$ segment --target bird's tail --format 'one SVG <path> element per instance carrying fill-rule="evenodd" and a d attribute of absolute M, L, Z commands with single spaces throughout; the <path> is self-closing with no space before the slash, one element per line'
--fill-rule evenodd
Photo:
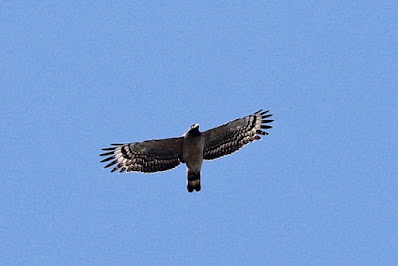
<path fill-rule="evenodd" d="M 200 180 L 200 172 L 198 173 L 196 173 L 192 171 L 188 171 L 188 175 L 187 188 L 188 192 L 193 192 L 193 190 L 200 191 L 201 187 Z"/>

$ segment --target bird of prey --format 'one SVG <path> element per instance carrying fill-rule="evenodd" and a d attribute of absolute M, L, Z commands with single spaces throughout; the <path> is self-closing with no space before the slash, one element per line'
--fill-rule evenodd
<path fill-rule="evenodd" d="M 201 191 L 201 167 L 203 160 L 212 160 L 233 153 L 250 142 L 261 139 L 260 135 L 266 135 L 270 134 L 260 129 L 271 129 L 273 127 L 268 124 L 274 121 L 269 119 L 273 114 L 267 114 L 270 110 L 264 111 L 262 109 L 252 114 L 229 122 L 225 124 L 200 133 L 198 124 L 193 124 L 183 136 L 175 138 L 148 140 L 140 142 L 121 144 L 111 144 L 113 147 L 101 149 L 106 152 L 99 155 L 101 156 L 109 156 L 100 162 L 112 161 L 103 168 L 114 166 L 111 172 L 120 171 L 118 173 L 135 171 L 146 173 L 169 170 L 184 162 L 187 166 L 187 188 L 188 192 Z"/>

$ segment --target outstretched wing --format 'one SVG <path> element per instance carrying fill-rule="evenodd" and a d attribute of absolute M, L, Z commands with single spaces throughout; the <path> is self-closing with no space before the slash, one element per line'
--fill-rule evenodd
<path fill-rule="evenodd" d="M 120 169 L 119 173 L 134 171 L 150 173 L 149 172 L 163 171 L 174 168 L 181 163 L 179 159 L 181 155 L 182 137 L 178 138 L 174 138 L 155 140 L 149 140 L 141 142 L 137 142 L 128 144 L 110 144 L 115 147 L 105 148 L 101 149 L 108 152 L 99 155 L 102 156 L 110 156 L 101 161 L 102 162 L 112 161 L 103 168 L 106 168 L 115 165 L 111 172 L 113 172 Z"/>
<path fill-rule="evenodd" d="M 260 110 L 252 114 L 229 122 L 225 124 L 202 133 L 204 138 L 204 151 L 203 158 L 209 160 L 218 158 L 225 155 L 231 154 L 250 142 L 256 140 L 261 139 L 259 135 L 266 135 L 270 134 L 260 129 L 268 129 L 273 127 L 267 124 L 273 122 L 273 120 L 266 120 L 273 115 L 271 114 L 266 115 L 270 110 L 264 111 Z"/>

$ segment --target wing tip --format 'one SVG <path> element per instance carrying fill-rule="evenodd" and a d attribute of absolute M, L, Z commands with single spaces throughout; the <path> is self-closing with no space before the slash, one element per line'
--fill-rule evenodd
<path fill-rule="evenodd" d="M 260 124 L 260 128 L 263 129 L 271 129 L 272 127 L 272 126 L 268 124 L 274 122 L 274 120 L 272 119 L 265 119 L 274 115 L 272 114 L 266 114 L 271 110 L 267 110 L 257 114 L 261 116 Z M 256 133 L 258 134 L 265 135 L 269 135 L 269 133 L 265 131 L 259 130 L 257 130 Z"/>
<path fill-rule="evenodd" d="M 111 144 L 109 145 L 116 146 L 122 146 L 126 144 L 116 143 Z"/>
<path fill-rule="evenodd" d="M 110 160 L 115 159 L 115 156 L 111 156 L 109 157 L 104 159 L 100 161 L 101 163 L 106 162 Z"/>
<path fill-rule="evenodd" d="M 100 156 L 106 156 L 114 154 L 114 153 L 112 150 L 111 152 L 108 152 L 104 153 L 98 155 Z"/>

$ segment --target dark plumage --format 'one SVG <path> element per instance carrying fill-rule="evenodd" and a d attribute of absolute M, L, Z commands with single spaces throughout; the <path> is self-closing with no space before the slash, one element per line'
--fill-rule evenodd
<path fill-rule="evenodd" d="M 100 162 L 106 162 L 110 161 L 104 168 L 113 166 L 111 172 L 120 171 L 118 173 L 135 171 L 147 173 L 168 170 L 178 166 L 181 162 L 187 164 L 188 177 L 187 184 L 187 188 L 190 193 L 194 190 L 200 191 L 201 187 L 200 180 L 201 167 L 203 160 L 209 160 L 218 158 L 233 153 L 250 142 L 261 139 L 260 135 L 268 135 L 269 133 L 261 129 L 272 129 L 272 126 L 268 124 L 274 121 L 269 119 L 273 114 L 266 114 L 270 111 L 264 111 L 260 110 L 252 114 L 235 120 L 215 128 L 202 132 L 199 131 L 199 124 L 193 124 L 182 137 L 154 140 L 150 140 L 126 144 L 110 144 L 115 147 L 103 148 L 106 152 L 99 155 L 101 156 L 108 156 Z"/>

